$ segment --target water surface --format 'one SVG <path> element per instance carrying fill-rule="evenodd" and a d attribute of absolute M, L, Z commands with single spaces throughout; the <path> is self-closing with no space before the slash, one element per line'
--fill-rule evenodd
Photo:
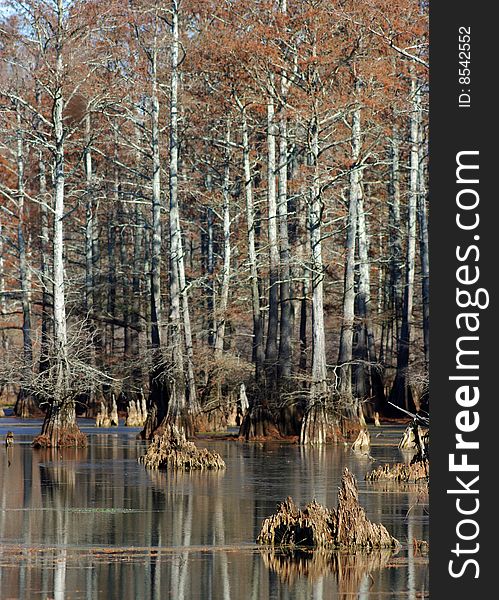
<path fill-rule="evenodd" d="M 427 495 L 416 485 L 369 484 L 363 480 L 366 471 L 383 462 L 408 459 L 395 447 L 401 429 L 374 430 L 370 455 L 360 455 L 343 446 L 307 449 L 287 444 L 204 440 L 196 442 L 219 452 L 228 466 L 224 473 L 167 474 L 147 471 L 136 459 L 144 453 L 145 443 L 135 439 L 137 430 L 122 427 L 111 430 L 95 429 L 88 420 L 80 422 L 90 438 L 87 449 L 58 451 L 30 449 L 30 441 L 40 428 L 39 422 L 0 419 L 0 438 L 2 443 L 7 429 L 15 432 L 15 446 L 10 449 L 0 448 L 0 598 L 67 599 L 110 599 L 295 600 L 349 598 L 421 598 L 428 595 L 428 560 L 413 553 L 412 538 L 428 539 Z M 276 504 L 290 494 L 298 504 L 314 500 L 334 507 L 342 471 L 347 466 L 358 478 L 361 503 L 370 519 L 382 523 L 403 544 L 398 554 L 349 555 L 345 554 L 302 556 L 297 563 L 255 545 L 262 519 L 275 511 Z"/>

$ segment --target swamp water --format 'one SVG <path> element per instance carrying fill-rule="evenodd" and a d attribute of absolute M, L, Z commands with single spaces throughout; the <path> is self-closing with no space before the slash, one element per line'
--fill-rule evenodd
<path fill-rule="evenodd" d="M 412 539 L 429 539 L 427 494 L 415 484 L 366 483 L 364 474 L 379 463 L 408 460 L 396 447 L 402 428 L 372 430 L 371 456 L 356 454 L 344 446 L 305 449 L 289 444 L 202 440 L 195 443 L 219 452 L 227 464 L 225 473 L 168 474 L 148 471 L 136 461 L 145 450 L 145 443 L 135 439 L 137 430 L 121 427 L 103 431 L 91 426 L 94 422 L 82 420 L 80 424 L 89 437 L 89 446 L 82 450 L 32 450 L 30 442 L 40 429 L 39 422 L 0 418 L 0 599 L 115 600 L 300 600 L 408 598 L 412 600 L 428 597 L 428 559 L 413 553 Z M 262 549 L 255 542 L 263 518 L 275 512 L 276 504 L 290 494 L 300 506 L 313 499 L 328 506 L 335 506 L 342 472 L 346 466 L 358 477 L 360 503 L 371 520 L 382 523 L 403 544 L 398 553 L 301 555 L 293 562 L 281 554 Z M 16 445 L 7 449 L 2 444 L 8 429 L 14 432 Z"/>

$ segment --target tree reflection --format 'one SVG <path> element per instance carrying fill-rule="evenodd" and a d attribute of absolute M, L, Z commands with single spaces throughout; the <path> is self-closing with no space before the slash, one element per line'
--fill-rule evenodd
<path fill-rule="evenodd" d="M 338 585 L 338 598 L 345 598 L 358 597 L 363 582 L 372 572 L 383 569 L 395 553 L 388 549 L 369 552 L 346 553 L 339 551 L 332 552 L 315 550 L 316 551 L 292 550 L 287 551 L 264 548 L 260 550 L 265 566 L 279 576 L 280 580 L 289 586 L 293 586 L 299 579 L 307 579 L 310 584 L 320 583 L 325 576 L 333 575 Z"/>

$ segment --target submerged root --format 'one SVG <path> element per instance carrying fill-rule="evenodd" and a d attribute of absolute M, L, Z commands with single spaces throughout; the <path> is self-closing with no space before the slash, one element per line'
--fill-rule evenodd
<path fill-rule="evenodd" d="M 370 522 L 358 501 L 358 493 L 355 478 L 351 472 L 346 468 L 343 475 L 338 497 L 338 509 L 329 509 L 314 501 L 310 503 L 303 509 L 299 509 L 290 497 L 278 505 L 278 512 L 263 521 L 260 533 L 257 539 L 258 543 L 274 546 L 297 547 L 329 549 L 354 548 L 393 548 L 399 545 L 398 541 L 390 535 L 383 525 Z"/>
<path fill-rule="evenodd" d="M 147 450 L 147 453 L 139 458 L 140 462 L 150 469 L 170 469 L 180 471 L 205 470 L 219 470 L 225 468 L 225 463 L 218 453 L 209 451 L 206 449 L 199 449 L 191 442 L 187 442 L 184 432 L 174 424 L 165 425 L 163 432 L 159 435 L 155 436 Z"/>
<path fill-rule="evenodd" d="M 390 465 L 386 464 L 378 467 L 366 475 L 365 479 L 368 481 L 386 481 L 409 482 L 427 482 L 429 477 L 429 461 L 418 461 L 411 464 L 398 463 Z"/>

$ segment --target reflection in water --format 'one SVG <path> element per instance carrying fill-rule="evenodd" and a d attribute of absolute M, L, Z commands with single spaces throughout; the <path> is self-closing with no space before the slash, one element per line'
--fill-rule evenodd
<path fill-rule="evenodd" d="M 145 445 L 134 438 L 134 433 L 123 429 L 104 434 L 91 435 L 87 449 L 33 451 L 21 427 L 9 426 L 15 433 L 16 445 L 0 455 L 0 598 L 80 599 L 155 600 L 170 598 L 177 600 L 288 600 L 331 599 L 346 596 L 362 598 L 418 598 L 427 594 L 427 559 L 413 555 L 412 538 L 428 539 L 428 519 L 415 486 L 407 486 L 401 491 L 363 482 L 363 476 L 370 466 L 367 459 L 342 448 L 303 449 L 293 445 L 202 442 L 220 453 L 228 465 L 224 473 L 160 473 L 146 470 L 136 462 Z M 374 555 L 315 555 L 290 562 L 285 556 L 265 551 L 253 544 L 264 518 L 274 512 L 276 504 L 290 494 L 302 505 L 313 499 L 334 507 L 343 468 L 347 466 L 356 474 L 359 484 L 360 500 L 371 520 L 384 523 L 395 537 L 406 543 L 396 558 L 383 559 Z M 381 461 L 400 460 L 397 448 L 373 447 L 371 453 Z"/>
<path fill-rule="evenodd" d="M 300 550 L 288 551 L 279 551 L 272 549 L 262 549 L 261 552 L 264 564 L 270 569 L 276 572 L 281 580 L 290 586 L 294 585 L 299 578 L 306 578 L 311 584 L 320 581 L 329 574 L 333 574 L 337 582 L 339 598 L 354 597 L 358 595 L 363 581 L 372 572 L 384 568 L 395 553 L 389 549 L 367 552 L 349 553 L 317 550 L 313 551 Z"/>

